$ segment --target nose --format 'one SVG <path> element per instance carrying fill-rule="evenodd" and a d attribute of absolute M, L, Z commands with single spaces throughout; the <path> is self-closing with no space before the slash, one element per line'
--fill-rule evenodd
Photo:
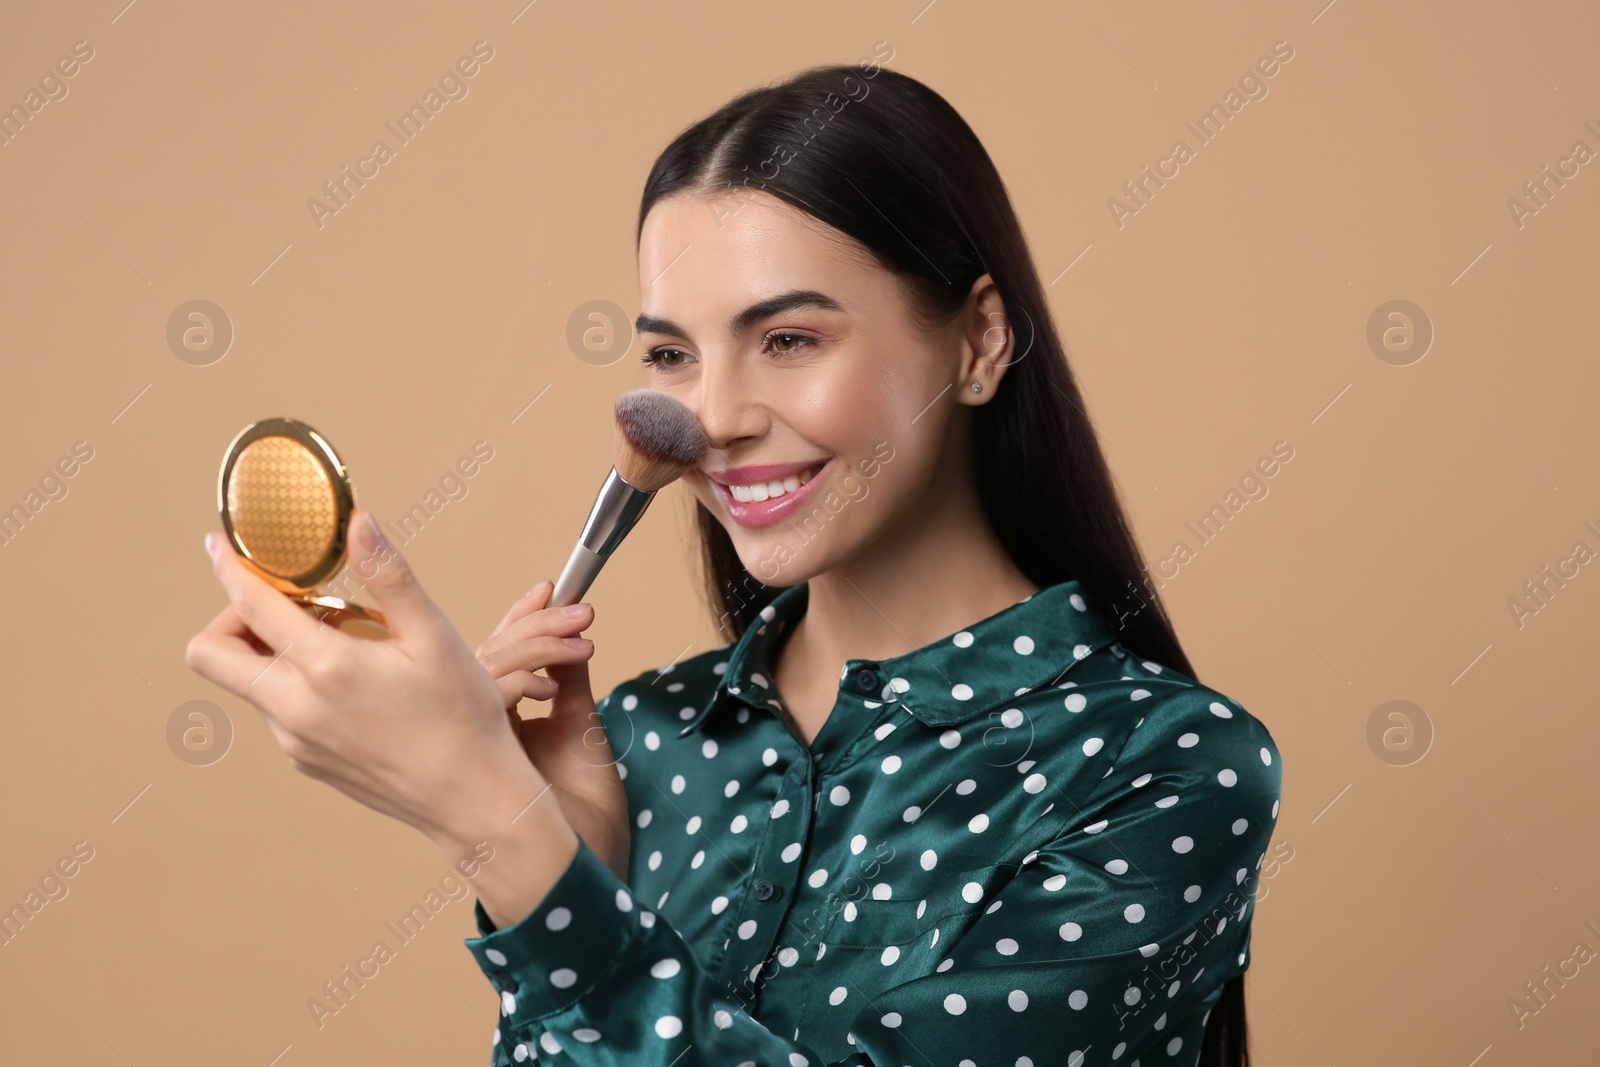
<path fill-rule="evenodd" d="M 770 428 L 770 415 L 763 399 L 753 392 L 741 361 L 734 354 L 704 353 L 694 395 L 687 400 L 700 421 L 712 448 L 724 452 L 763 435 Z"/>

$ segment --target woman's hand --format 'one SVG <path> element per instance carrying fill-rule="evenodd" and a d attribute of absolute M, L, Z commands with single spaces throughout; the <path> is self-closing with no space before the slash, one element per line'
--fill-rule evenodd
<path fill-rule="evenodd" d="M 585 663 L 594 653 L 593 641 L 577 636 L 592 623 L 592 607 L 585 602 L 562 608 L 545 608 L 554 585 L 547 579 L 516 600 L 495 629 L 476 650 L 476 659 L 497 682 L 514 727 L 520 719 L 514 712 L 523 697 L 547 701 L 558 692 L 558 678 L 534 673 L 553 666 Z"/>
<path fill-rule="evenodd" d="M 528 757 L 552 787 L 567 821 L 612 870 L 626 882 L 631 836 L 627 798 L 609 741 L 600 721 L 590 686 L 588 663 L 595 647 L 589 640 L 573 637 L 592 623 L 593 608 L 585 603 L 562 608 L 546 606 L 555 586 L 548 579 L 517 600 L 477 652 L 477 660 L 497 679 L 511 723 Z M 524 696 L 553 702 L 549 715 L 522 720 L 515 708 Z M 533 673 L 543 666 L 549 677 Z"/>
<path fill-rule="evenodd" d="M 550 785 L 526 757 L 508 723 L 499 688 L 418 583 L 405 560 L 388 544 L 367 512 L 356 511 L 350 524 L 350 563 L 386 616 L 390 637 L 380 642 L 354 637 L 318 621 L 245 566 L 219 532 L 207 533 L 207 550 L 230 602 L 185 648 L 187 666 L 258 707 L 292 766 L 375 809 L 418 828 L 456 860 L 480 841 L 489 841 L 499 855 L 490 878 L 478 880 L 479 895 L 496 921 L 530 911 L 569 864 L 578 840 L 558 807 L 543 797 Z M 492 908 L 485 883 L 496 886 Z"/>

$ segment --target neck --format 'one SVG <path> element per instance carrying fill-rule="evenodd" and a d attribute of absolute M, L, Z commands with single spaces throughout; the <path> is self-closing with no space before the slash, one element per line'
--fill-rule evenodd
<path fill-rule="evenodd" d="M 787 639 L 785 655 L 812 668 L 831 666 L 835 674 L 848 658 L 886 659 L 905 654 L 998 612 L 1039 591 L 1007 555 L 983 512 L 971 479 L 953 479 L 964 490 L 925 495 L 926 504 L 847 562 L 810 578 L 806 611 Z"/>

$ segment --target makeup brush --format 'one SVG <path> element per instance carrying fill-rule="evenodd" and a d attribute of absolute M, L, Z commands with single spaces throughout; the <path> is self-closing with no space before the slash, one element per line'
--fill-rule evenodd
<path fill-rule="evenodd" d="M 614 465 L 599 492 L 579 540 L 555 586 L 547 606 L 567 606 L 578 602 L 598 575 L 605 562 L 638 521 L 658 491 L 699 463 L 709 445 L 700 421 L 684 404 L 658 391 L 641 388 L 621 395 L 615 405 Z"/>

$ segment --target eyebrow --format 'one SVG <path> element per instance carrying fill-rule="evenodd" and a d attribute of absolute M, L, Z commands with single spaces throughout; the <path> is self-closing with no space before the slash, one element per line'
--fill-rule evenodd
<path fill-rule="evenodd" d="M 845 312 L 844 306 L 829 296 L 815 290 L 790 290 L 753 304 L 733 317 L 729 323 L 730 335 L 737 336 L 762 319 L 788 311 L 804 308 Z M 640 313 L 635 323 L 636 330 L 641 334 L 649 332 L 685 337 L 689 336 L 688 331 L 669 320 Z"/>

